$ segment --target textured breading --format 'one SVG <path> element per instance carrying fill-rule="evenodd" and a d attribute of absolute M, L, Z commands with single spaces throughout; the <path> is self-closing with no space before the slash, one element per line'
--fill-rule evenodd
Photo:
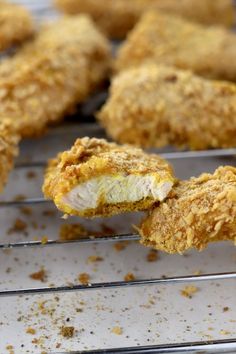
<path fill-rule="evenodd" d="M 10 120 L 6 119 L 0 121 L 0 192 L 2 191 L 7 181 L 8 176 L 13 167 L 15 158 L 18 154 L 18 145 L 20 138 Z"/>
<path fill-rule="evenodd" d="M 114 66 L 115 70 L 119 71 L 129 67 L 136 66 L 148 61 L 153 61 L 157 64 L 171 65 L 183 69 L 189 69 L 202 76 L 209 78 L 225 79 L 233 81 L 236 81 L 236 64 L 235 60 L 236 52 L 236 35 L 228 30 L 218 26 L 206 27 L 199 24 L 193 23 L 179 17 L 154 11 L 144 14 L 140 21 L 130 33 L 118 52 L 117 58 Z"/>
<path fill-rule="evenodd" d="M 28 38 L 32 35 L 34 31 L 34 27 L 32 19 L 30 13 L 23 7 L 19 5 L 6 2 L 1 0 L 0 3 L 0 52 L 16 44 L 20 43 Z"/>
<path fill-rule="evenodd" d="M 4 61 L 0 64 L 0 118 L 9 116 L 18 126 L 20 134 L 24 137 L 40 134 L 48 124 L 58 121 L 75 108 L 77 104 L 85 100 L 88 96 L 105 78 L 108 74 L 110 62 L 110 47 L 108 41 L 96 28 L 90 19 L 86 16 L 65 17 L 47 26 L 41 30 L 35 40 L 26 45 L 13 57 Z"/>
<path fill-rule="evenodd" d="M 89 13 L 96 22 L 107 34 L 113 38 L 123 38 L 127 33 L 136 23 L 144 11 L 154 8 L 155 9 L 163 10 L 169 13 L 175 13 L 191 20 L 205 24 L 221 24 L 227 26 L 231 26 L 234 21 L 234 9 L 232 0 L 158 0 L 85 0 L 55 0 L 56 6 L 61 10 L 69 14 L 84 13 Z"/>
<path fill-rule="evenodd" d="M 128 143 L 144 147 L 158 147 L 171 144 L 180 147 L 189 147 L 193 149 L 202 149 L 222 147 L 236 147 L 236 86 L 231 83 L 209 80 L 196 76 L 189 71 L 185 71 L 161 65 L 148 64 L 122 72 L 112 81 L 109 98 L 98 115 L 99 119 L 109 135 L 115 140 L 121 143 Z"/>
<path fill-rule="evenodd" d="M 199 177 L 194 177 L 189 180 L 179 182 L 173 189 L 168 199 L 152 210 L 142 223 L 140 228 L 141 242 L 145 245 L 170 253 L 182 253 L 192 248 L 202 250 L 211 242 L 227 240 L 236 241 L 236 167 L 224 166 L 226 167 L 220 167 L 212 174 L 203 174 Z"/>
<path fill-rule="evenodd" d="M 149 155 L 140 150 L 127 145 L 121 146 L 114 143 L 109 143 L 103 139 L 89 138 L 86 137 L 81 139 L 77 139 L 73 147 L 68 151 L 61 153 L 54 159 L 50 161 L 46 172 L 43 190 L 46 197 L 53 200 L 58 208 L 67 214 L 89 217 L 102 216 L 108 216 L 123 212 L 134 210 L 143 210 L 149 208 L 152 204 L 158 200 L 163 200 L 169 192 L 175 181 L 172 170 L 168 163 L 156 155 Z M 74 197 L 69 201 L 69 194 L 76 190 Z M 149 190 L 147 196 L 141 189 Z"/>

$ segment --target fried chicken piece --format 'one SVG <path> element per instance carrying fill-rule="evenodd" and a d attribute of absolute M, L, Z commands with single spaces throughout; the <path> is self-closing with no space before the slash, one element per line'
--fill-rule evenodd
<path fill-rule="evenodd" d="M 221 24 L 227 26 L 231 26 L 234 22 L 234 8 L 232 0 L 177 0 L 117 0 L 113 1 L 109 0 L 55 0 L 56 6 L 61 10 L 69 14 L 86 13 L 90 14 L 95 21 L 104 32 L 113 38 L 124 38 L 128 31 L 132 29 L 142 14 L 144 12 L 149 9 L 157 9 L 176 14 L 187 18 L 191 20 L 205 24 Z"/>
<path fill-rule="evenodd" d="M 31 36 L 34 32 L 34 28 L 32 19 L 30 13 L 23 7 L 19 5 L 5 2 L 1 0 L 0 3 L 0 52 L 14 45 L 22 42 Z"/>
<path fill-rule="evenodd" d="M 127 145 L 121 146 L 114 143 L 108 143 L 106 140 L 86 137 L 81 139 L 77 139 L 74 145 L 70 150 L 59 154 L 56 159 L 50 160 L 46 173 L 43 190 L 46 197 L 53 200 L 57 207 L 66 214 L 75 215 L 86 217 L 109 216 L 122 212 L 147 209 L 156 202 L 165 199 L 172 187 L 175 180 L 171 168 L 168 163 L 156 155 L 149 155 L 140 150 Z"/>
<path fill-rule="evenodd" d="M 8 176 L 13 167 L 15 158 L 18 154 L 18 145 L 20 138 L 13 125 L 11 121 L 7 119 L 5 119 L 0 121 L 0 192 L 2 191 L 7 181 Z"/>
<path fill-rule="evenodd" d="M 220 167 L 212 174 L 203 174 L 199 177 L 194 177 L 189 180 L 179 182 L 173 189 L 168 199 L 152 210 L 142 223 L 140 229 L 141 243 L 147 246 L 171 253 L 182 253 L 192 248 L 202 250 L 211 242 L 227 240 L 236 241 L 236 167 L 224 166 L 226 167 Z"/>
<path fill-rule="evenodd" d="M 218 26 L 207 27 L 193 23 L 175 16 L 153 11 L 146 14 L 142 17 L 140 21 L 130 33 L 127 39 L 121 47 L 118 53 L 116 61 L 114 65 L 115 70 L 119 71 L 129 67 L 138 66 L 145 62 L 152 61 L 158 64 L 171 65 L 181 69 L 189 69 L 202 76 L 209 78 L 225 79 L 233 81 L 236 81 L 236 64 L 235 60 L 236 52 L 236 34 Z"/>
<path fill-rule="evenodd" d="M 108 73 L 110 58 L 110 48 L 107 40 L 96 28 L 88 17 L 82 16 L 67 17 L 54 22 L 41 30 L 35 40 L 24 46 L 13 58 L 7 59 L 0 64 L 0 117 L 8 117 L 15 121 L 22 137 L 40 135 L 48 124 L 57 122 L 74 109 L 78 103 L 83 102 L 88 96 L 104 79 Z"/>
<path fill-rule="evenodd" d="M 128 143 L 144 147 L 158 147 L 172 144 L 181 148 L 188 147 L 192 149 L 223 148 L 236 146 L 236 86 L 231 83 L 208 80 L 197 76 L 188 71 L 151 63 L 122 72 L 113 80 L 108 100 L 99 113 L 98 118 L 110 136 L 115 140 L 121 143 Z"/>

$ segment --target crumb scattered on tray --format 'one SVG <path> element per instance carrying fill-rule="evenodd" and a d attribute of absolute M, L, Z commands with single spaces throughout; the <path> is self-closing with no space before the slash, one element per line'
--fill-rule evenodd
<path fill-rule="evenodd" d="M 136 279 L 133 273 L 130 272 L 126 274 L 124 278 L 125 281 L 134 281 Z"/>
<path fill-rule="evenodd" d="M 86 273 L 81 273 L 80 275 L 79 273 L 78 280 L 79 280 L 81 284 L 86 285 L 88 285 L 90 281 L 90 275 Z"/>
<path fill-rule="evenodd" d="M 73 337 L 75 332 L 75 328 L 72 326 L 66 327 L 68 326 L 65 326 L 61 327 L 61 329 L 60 333 L 63 337 L 67 338 L 71 338 Z"/>
<path fill-rule="evenodd" d="M 36 334 L 36 330 L 33 328 L 29 327 L 26 329 L 26 333 L 29 334 L 33 335 Z"/>
<path fill-rule="evenodd" d="M 26 177 L 29 179 L 32 179 L 36 177 L 37 174 L 33 171 L 29 171 L 26 173 Z"/>
<path fill-rule="evenodd" d="M 229 335 L 232 333 L 229 331 L 225 330 L 221 330 L 220 333 L 220 335 Z"/>
<path fill-rule="evenodd" d="M 20 212 L 24 215 L 28 216 L 32 215 L 32 208 L 25 206 L 24 206 L 20 208 Z"/>
<path fill-rule="evenodd" d="M 37 281 L 45 282 L 47 278 L 47 274 L 44 268 L 42 267 L 40 271 L 30 274 L 30 278 L 34 280 L 39 280 Z"/>
<path fill-rule="evenodd" d="M 12 227 L 7 231 L 8 235 L 11 235 L 13 233 L 25 233 L 27 228 L 27 223 L 24 221 L 18 218 L 17 218 L 14 223 Z"/>
<path fill-rule="evenodd" d="M 117 326 L 116 326 L 112 328 L 111 332 L 117 335 L 121 335 L 123 333 L 123 329 L 121 327 Z"/>
<path fill-rule="evenodd" d="M 155 250 L 150 250 L 148 254 L 147 255 L 147 261 L 150 262 L 156 262 L 158 259 L 158 252 Z"/>
<path fill-rule="evenodd" d="M 16 197 L 13 198 L 13 201 L 22 201 L 26 199 L 26 196 L 22 194 L 18 194 L 14 196 Z"/>
<path fill-rule="evenodd" d="M 56 215 L 57 211 L 55 210 L 44 210 L 42 213 L 43 216 L 52 217 Z"/>
<path fill-rule="evenodd" d="M 41 242 L 42 244 L 46 244 L 48 241 L 48 237 L 46 235 L 42 237 Z"/>
<path fill-rule="evenodd" d="M 199 291 L 199 288 L 195 287 L 197 286 L 193 286 L 189 285 L 191 286 L 187 286 L 181 290 L 181 295 L 183 296 L 191 299 L 194 294 Z"/>
<path fill-rule="evenodd" d="M 84 228 L 81 224 L 77 223 L 75 224 L 67 224 L 61 225 L 60 229 L 60 233 L 59 236 L 61 240 L 65 240 L 66 241 L 71 240 L 75 240 L 88 237 L 88 236 L 92 234 L 93 233 L 89 233 L 89 231 Z"/>
<path fill-rule="evenodd" d="M 227 306 L 223 308 L 223 312 L 225 312 L 229 311 L 229 307 Z"/>
<path fill-rule="evenodd" d="M 103 261 L 103 258 L 99 256 L 91 255 L 93 256 L 89 256 L 87 259 L 87 263 L 93 263 Z"/>
<path fill-rule="evenodd" d="M 119 251 L 123 251 L 128 246 L 129 242 L 130 241 L 118 241 L 120 242 L 116 242 L 113 246 L 114 249 L 119 252 Z"/>

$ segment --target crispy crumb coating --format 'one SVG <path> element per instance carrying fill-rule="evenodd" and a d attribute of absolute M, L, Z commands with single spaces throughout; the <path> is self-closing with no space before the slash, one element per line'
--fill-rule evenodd
<path fill-rule="evenodd" d="M 41 30 L 36 38 L 28 44 L 13 57 L 4 61 L 0 65 L 0 117 L 10 117 L 18 126 L 21 136 L 25 137 L 41 134 L 47 125 L 58 121 L 75 108 L 77 104 L 85 100 L 88 96 L 107 76 L 110 62 L 110 48 L 107 40 L 96 28 L 90 19 L 86 16 L 66 17 L 53 23 Z"/>
<path fill-rule="evenodd" d="M 148 9 L 157 9 L 182 16 L 194 21 L 209 25 L 214 24 L 221 24 L 227 26 L 231 26 L 234 21 L 234 9 L 232 0 L 177 0 L 114 0 L 116 1 L 108 0 L 55 0 L 56 6 L 61 10 L 69 14 L 86 13 L 90 14 L 103 31 L 113 38 L 124 38 L 127 33 L 136 23 L 144 11 Z"/>
<path fill-rule="evenodd" d="M 18 132 L 17 134 L 14 126 L 13 126 L 11 121 L 7 119 L 5 119 L 0 121 L 0 192 L 2 191 L 7 181 L 8 176 L 13 167 L 15 158 L 18 154 L 18 149 L 19 137 Z"/>
<path fill-rule="evenodd" d="M 107 131 L 108 135 L 118 142 L 131 144 L 144 147 L 158 147 L 172 144 L 181 148 L 188 147 L 192 149 L 223 148 L 236 146 L 236 85 L 229 83 L 204 79 L 193 74 L 189 71 L 185 71 L 161 65 L 148 64 L 122 72 L 113 80 L 108 100 L 98 114 L 98 118 Z"/>
<path fill-rule="evenodd" d="M 127 39 L 121 47 L 118 53 L 116 61 L 114 65 L 115 70 L 119 71 L 129 67 L 136 66 L 148 61 L 153 61 L 157 64 L 162 64 L 174 66 L 181 69 L 189 69 L 202 76 L 209 78 L 225 79 L 233 81 L 236 81 L 236 63 L 234 59 L 236 55 L 236 34 L 218 26 L 206 27 L 199 24 L 193 23 L 175 16 L 154 11 L 144 14 L 140 21 L 130 33 Z"/>
<path fill-rule="evenodd" d="M 171 167 L 168 163 L 156 155 L 149 155 L 145 153 L 140 149 L 134 148 L 127 145 L 121 146 L 114 143 L 109 143 L 103 139 L 90 138 L 87 137 L 77 140 L 71 149 L 60 154 L 54 159 L 49 162 L 44 181 L 43 190 L 45 197 L 53 200 L 58 208 L 67 214 L 89 217 L 102 216 L 108 216 L 123 212 L 137 210 L 144 210 L 151 206 L 156 200 L 153 198 L 145 198 L 135 202 L 127 203 L 125 195 L 122 203 L 107 203 L 105 194 L 100 200 L 99 198 L 99 203 L 96 207 L 80 210 L 70 207 L 63 201 L 63 197 L 75 187 L 85 182 L 95 179 L 93 178 L 111 176 L 117 178 L 121 175 L 127 176 L 134 175 L 144 177 L 148 175 L 154 176 L 157 183 L 168 183 L 172 186 L 175 181 Z"/>
<path fill-rule="evenodd" d="M 142 223 L 140 228 L 141 242 L 145 245 L 170 253 L 182 253 L 192 248 L 202 250 L 211 242 L 227 240 L 236 241 L 236 167 L 224 166 L 226 167 L 220 167 L 212 174 L 205 173 L 196 178 L 194 177 L 189 180 L 179 182 L 173 189 L 168 199 L 152 210 Z"/>
<path fill-rule="evenodd" d="M 23 7 L 19 5 L 6 2 L 1 0 L 0 3 L 0 52 L 14 45 L 22 42 L 28 38 L 32 35 L 34 31 L 34 27 L 32 19 L 30 13 Z"/>

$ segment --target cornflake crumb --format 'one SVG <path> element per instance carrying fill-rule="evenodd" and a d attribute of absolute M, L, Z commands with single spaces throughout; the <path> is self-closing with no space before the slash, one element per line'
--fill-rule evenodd
<path fill-rule="evenodd" d="M 133 273 L 130 272 L 126 274 L 124 278 L 125 281 L 134 281 L 136 279 Z"/>
<path fill-rule="evenodd" d="M 12 227 L 7 231 L 8 235 L 12 234 L 13 233 L 22 233 L 26 231 L 27 226 L 26 222 L 18 218 L 17 218 L 14 223 Z"/>
<path fill-rule="evenodd" d="M 119 251 L 123 251 L 125 248 L 126 250 L 126 248 L 129 243 L 129 241 L 122 241 L 115 243 L 113 246 L 114 249 L 119 252 Z"/>
<path fill-rule="evenodd" d="M 199 291 L 199 288 L 195 287 L 197 286 L 193 286 L 189 285 L 191 286 L 186 286 L 185 288 L 181 290 L 181 295 L 183 296 L 191 299 L 194 294 L 198 291 Z"/>
<path fill-rule="evenodd" d="M 37 281 L 45 282 L 47 278 L 47 274 L 44 268 L 42 267 L 40 271 L 30 274 L 30 278 L 34 280 L 39 280 Z"/>
<path fill-rule="evenodd" d="M 33 171 L 28 171 L 26 175 L 28 179 L 32 179 L 36 177 L 36 173 Z"/>
<path fill-rule="evenodd" d="M 32 215 L 32 208 L 25 206 L 20 208 L 20 212 L 25 215 L 28 216 Z"/>
<path fill-rule="evenodd" d="M 71 240 L 75 240 L 88 237 L 89 235 L 89 231 L 84 228 L 81 224 L 77 223 L 75 224 L 67 224 L 61 225 L 60 230 L 60 234 L 59 236 L 61 240 L 66 240 L 64 241 Z"/>
<path fill-rule="evenodd" d="M 29 327 L 26 329 L 26 333 L 29 334 L 33 335 L 36 334 L 36 330 L 33 328 Z"/>
<path fill-rule="evenodd" d="M 67 338 L 71 338 L 74 336 L 75 328 L 73 326 L 65 327 L 67 326 L 62 326 L 61 329 L 60 333 L 63 337 Z"/>
<path fill-rule="evenodd" d="M 223 308 L 223 312 L 225 312 L 229 311 L 229 307 L 227 306 Z"/>
<path fill-rule="evenodd" d="M 123 333 L 123 329 L 121 327 L 117 326 L 116 326 L 112 328 L 111 332 L 117 335 L 121 335 Z"/>
<path fill-rule="evenodd" d="M 158 252 L 155 250 L 150 250 L 148 254 L 147 255 L 147 261 L 150 262 L 156 262 L 158 259 Z"/>
<path fill-rule="evenodd" d="M 48 241 L 48 237 L 46 235 L 42 237 L 41 242 L 42 244 L 46 244 Z"/>
<path fill-rule="evenodd" d="M 15 195 L 15 196 L 13 200 L 14 201 L 22 201 L 26 199 L 26 196 L 22 194 L 19 194 Z"/>
<path fill-rule="evenodd" d="M 103 261 L 103 258 L 99 256 L 89 256 L 87 259 L 87 263 L 93 263 Z"/>
<path fill-rule="evenodd" d="M 231 334 L 231 332 L 226 330 L 221 330 L 220 333 L 220 335 L 227 335 Z"/>
<path fill-rule="evenodd" d="M 43 217 L 44 216 L 52 217 L 56 215 L 56 211 L 54 210 L 44 210 L 42 213 Z"/>
<path fill-rule="evenodd" d="M 90 275 L 86 273 L 81 273 L 80 275 L 79 273 L 78 280 L 79 280 L 81 284 L 86 285 L 88 285 L 90 281 Z"/>

